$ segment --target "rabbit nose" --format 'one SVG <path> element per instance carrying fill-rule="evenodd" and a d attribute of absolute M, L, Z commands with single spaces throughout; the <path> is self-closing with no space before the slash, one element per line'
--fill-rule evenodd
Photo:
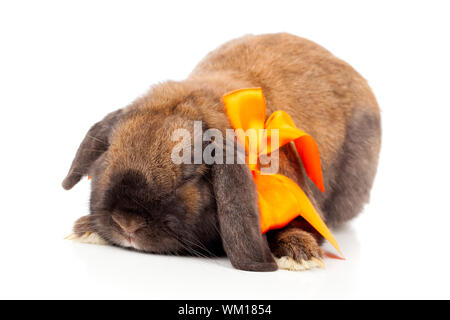
<path fill-rule="evenodd" d="M 127 220 L 121 217 L 113 215 L 112 218 L 113 220 L 126 234 L 131 235 L 135 233 L 135 232 L 143 227 L 141 224 L 130 219 Z"/>

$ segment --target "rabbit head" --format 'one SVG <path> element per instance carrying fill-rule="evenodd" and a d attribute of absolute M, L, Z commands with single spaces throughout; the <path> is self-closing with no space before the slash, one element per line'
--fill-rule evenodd
<path fill-rule="evenodd" d="M 195 121 L 202 121 L 202 129 L 215 128 L 222 132 L 230 125 L 222 110 L 221 97 L 213 92 L 192 88 L 187 84 L 170 82 L 154 87 L 149 95 L 137 100 L 130 106 L 109 114 L 89 130 L 79 148 L 69 172 L 63 183 L 64 189 L 70 189 L 86 174 L 92 178 L 89 221 L 88 228 L 112 244 L 147 252 L 177 254 L 185 253 L 198 255 L 217 254 L 224 250 L 235 267 L 246 270 L 268 271 L 277 269 L 264 236 L 261 236 L 256 192 L 250 171 L 245 164 L 208 164 L 201 162 L 174 163 L 172 155 L 174 148 L 180 142 L 173 139 L 173 133 L 180 128 L 194 136 Z M 202 151 L 211 142 L 201 141 Z M 190 141 L 190 148 L 194 149 L 194 142 Z"/>

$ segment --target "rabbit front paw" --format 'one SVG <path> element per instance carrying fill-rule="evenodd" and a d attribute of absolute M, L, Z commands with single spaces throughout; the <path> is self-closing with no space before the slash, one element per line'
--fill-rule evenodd
<path fill-rule="evenodd" d="M 291 229 L 287 229 L 280 232 L 273 238 L 270 244 L 271 249 L 279 268 L 294 271 L 302 271 L 317 268 L 325 268 L 325 265 L 322 259 L 323 257 L 323 252 L 316 240 L 311 234 L 303 230 L 302 229 Z"/>

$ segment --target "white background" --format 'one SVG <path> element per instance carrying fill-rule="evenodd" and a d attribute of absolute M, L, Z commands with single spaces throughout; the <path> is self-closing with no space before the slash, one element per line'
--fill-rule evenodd
<path fill-rule="evenodd" d="M 0 76 L 1 140 L 0 298 L 245 298 L 249 299 L 270 298 L 450 298 L 450 259 L 448 253 L 449 213 L 449 147 L 450 86 L 449 7 L 447 1 L 309 1 L 307 5 L 296 1 L 240 1 L 154 1 L 1 1 L 0 6 Z M 108 112 L 124 106 L 146 91 L 151 84 L 168 79 L 182 80 L 207 52 L 224 42 L 247 33 L 261 33 L 285 31 L 308 38 L 322 45 L 355 67 L 370 83 L 382 108 L 383 128 L 383 143 L 379 169 L 371 201 L 361 216 L 335 234 L 346 256 L 346 261 L 326 259 L 327 269 L 302 272 L 249 273 L 233 269 L 227 259 L 210 260 L 141 254 L 112 247 L 77 244 L 62 239 L 70 232 L 74 220 L 88 212 L 89 182 L 84 179 L 69 193 L 59 186 L 87 129 Z"/>

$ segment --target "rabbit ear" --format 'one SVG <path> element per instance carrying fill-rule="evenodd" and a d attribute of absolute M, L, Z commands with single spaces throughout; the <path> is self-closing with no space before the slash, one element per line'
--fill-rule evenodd
<path fill-rule="evenodd" d="M 273 271 L 277 269 L 277 265 L 272 256 L 265 236 L 261 235 L 256 187 L 253 181 L 251 173 L 246 164 L 216 164 L 211 168 L 213 186 L 216 199 L 219 223 L 222 240 L 224 248 L 233 266 L 238 269 L 250 271 Z"/>
<path fill-rule="evenodd" d="M 78 183 L 83 176 L 87 174 L 92 163 L 97 159 L 108 149 L 109 145 L 108 138 L 117 122 L 122 118 L 123 110 L 121 109 L 107 115 L 102 121 L 98 122 L 90 128 L 84 139 L 79 147 L 68 174 L 62 184 L 63 188 L 67 190 L 71 189 L 74 185 Z"/>

